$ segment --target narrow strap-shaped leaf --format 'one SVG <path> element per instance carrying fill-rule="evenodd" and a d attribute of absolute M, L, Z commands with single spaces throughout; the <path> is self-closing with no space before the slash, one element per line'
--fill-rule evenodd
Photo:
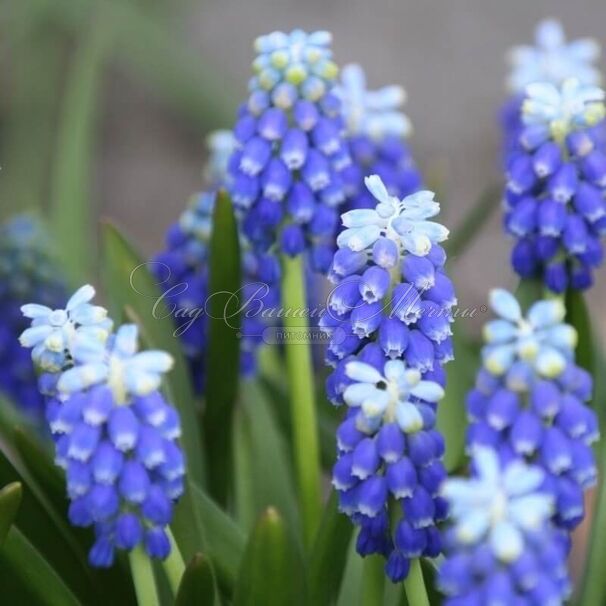
<path fill-rule="evenodd" d="M 151 347 L 165 350 L 173 356 L 175 363 L 173 368 L 167 377 L 167 387 L 170 398 L 180 413 L 183 434 L 182 442 L 187 458 L 188 473 L 195 481 L 202 483 L 204 478 L 203 467 L 203 454 L 193 392 L 186 363 L 181 349 L 178 337 L 174 335 L 175 327 L 155 280 L 150 273 L 147 265 L 135 251 L 133 247 L 113 224 L 105 223 L 103 227 L 103 258 L 105 283 L 112 310 L 112 315 L 116 320 L 121 317 L 126 306 L 130 306 L 139 319 Z"/>
<path fill-rule="evenodd" d="M 234 588 L 240 565 L 245 548 L 245 537 L 240 527 L 200 488 L 192 483 L 192 495 L 197 514 L 202 522 L 204 533 L 204 547 L 205 552 L 211 560 L 221 588 L 225 593 L 230 594 Z"/>
<path fill-rule="evenodd" d="M 206 361 L 206 403 L 203 420 L 205 444 L 209 465 L 208 469 L 210 492 L 220 505 L 225 505 L 228 493 L 232 450 L 232 415 L 238 387 L 240 346 L 239 292 L 241 285 L 241 269 L 238 228 L 231 201 L 225 192 L 218 192 L 213 214 L 213 229 L 210 243 L 208 305 L 208 345 Z"/>
<path fill-rule="evenodd" d="M 253 509 L 253 521 L 269 506 L 275 506 L 282 514 L 289 528 L 299 540 L 301 536 L 300 519 L 295 489 L 293 466 L 285 439 L 274 416 L 272 408 L 267 399 L 267 392 L 255 381 L 247 381 L 243 387 L 241 397 L 241 425 L 240 432 L 248 445 L 249 460 L 245 462 L 248 469 Z"/>
<path fill-rule="evenodd" d="M 298 550 L 289 535 L 285 523 L 275 508 L 268 508 L 260 517 L 250 537 L 242 563 L 234 597 L 234 606 L 278 606 L 303 604 L 302 565 L 298 557 Z"/>
<path fill-rule="evenodd" d="M 361 601 L 362 587 L 363 565 L 364 559 L 356 552 L 356 536 L 354 535 L 351 540 L 347 554 L 346 566 L 340 588 L 337 602 L 337 606 L 360 606 Z"/>
<path fill-rule="evenodd" d="M 187 566 L 178 591 L 175 602 L 175 606 L 214 606 L 218 603 L 217 598 L 217 588 L 213 570 L 211 563 L 203 554 L 197 552 Z"/>
<path fill-rule="evenodd" d="M 92 602 L 78 599 L 64 580 L 40 552 L 27 538 L 20 530 L 13 526 L 10 530 L 4 545 L 0 550 L 0 584 L 2 595 L 1 599 L 3 604 L 36 604 L 36 606 L 78 606 Z"/>
<path fill-rule="evenodd" d="M 52 184 L 52 196 L 51 219 L 59 247 L 59 252 L 67 274 L 77 282 L 83 281 L 90 273 L 95 253 L 96 238 L 92 223 L 90 198 L 92 161 L 101 76 L 111 37 L 109 21 L 97 17 L 89 26 L 82 30 L 77 50 L 70 68 L 64 96 L 56 150 L 54 156 L 54 174 Z"/>
<path fill-rule="evenodd" d="M 22 487 L 20 483 L 14 482 L 6 486 L 0 490 L 0 550 L 14 521 L 21 502 L 22 494 Z"/>
<path fill-rule="evenodd" d="M 325 508 L 324 514 L 313 547 L 309 560 L 307 577 L 308 581 L 308 606 L 327 606 L 334 603 L 338 594 L 346 567 L 348 549 L 353 533 L 353 526 L 350 520 L 345 515 L 338 511 L 338 501 L 336 493 L 333 491 Z"/>

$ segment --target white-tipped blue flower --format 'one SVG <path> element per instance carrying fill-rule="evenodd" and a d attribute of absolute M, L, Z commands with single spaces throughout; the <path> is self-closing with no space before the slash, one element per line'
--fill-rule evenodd
<path fill-rule="evenodd" d="M 366 76 L 361 66 L 357 64 L 351 64 L 344 67 L 341 74 L 341 82 L 338 92 L 342 102 L 343 112 L 349 136 L 365 135 L 376 141 L 390 136 L 399 137 L 407 137 L 412 130 L 410 120 L 400 109 L 406 99 L 406 94 L 403 88 L 395 85 L 387 86 L 372 91 L 367 89 Z"/>
<path fill-rule="evenodd" d="M 595 125 L 605 117 L 604 92 L 600 87 L 582 84 L 575 78 L 567 80 L 560 86 L 545 82 L 537 82 L 528 85 L 522 108 L 522 118 L 524 123 L 529 126 L 545 126 L 556 141 L 562 141 L 572 131 Z"/>
<path fill-rule="evenodd" d="M 407 252 L 420 256 L 426 256 L 430 251 L 432 246 L 447 239 L 449 232 L 447 228 L 436 222 L 427 220 L 439 213 L 440 206 L 434 199 L 435 193 L 428 191 L 420 191 L 401 200 L 389 194 L 379 175 L 372 175 L 365 179 L 366 186 L 378 202 L 376 209 L 359 209 L 348 211 L 342 215 L 343 225 L 347 228 L 338 236 L 337 243 L 340 248 L 346 247 L 355 252 L 371 248 L 377 240 L 383 236 L 395 242 L 402 253 Z"/>
<path fill-rule="evenodd" d="M 353 361 L 346 364 L 345 373 L 354 382 L 346 388 L 342 397 L 348 406 L 360 408 L 361 414 L 358 418 L 358 424 L 361 431 L 367 431 L 369 427 L 375 429 L 382 424 L 397 423 L 404 433 L 413 433 L 423 428 L 423 418 L 415 402 L 411 401 L 411 397 L 434 403 L 440 400 L 444 394 L 443 388 L 437 382 L 421 380 L 421 373 L 416 369 L 408 368 L 402 360 L 387 360 L 382 374 L 372 365 L 358 361 Z"/>
<path fill-rule="evenodd" d="M 223 129 L 214 131 L 207 136 L 206 141 L 209 155 L 204 168 L 204 177 L 208 184 L 213 188 L 217 188 L 225 186 L 228 173 L 228 163 L 236 147 L 236 140 L 232 131 Z"/>
<path fill-rule="evenodd" d="M 162 380 L 162 375 L 170 370 L 173 364 L 173 358 L 165 352 L 157 350 L 151 350 L 138 353 L 138 327 L 132 323 L 120 327 L 110 339 L 106 348 L 103 344 L 94 343 L 87 339 L 76 339 L 72 352 L 76 365 L 62 374 L 58 382 L 58 390 L 65 394 L 81 391 L 102 383 L 107 384 L 112 391 L 116 403 L 122 403 L 131 397 L 144 396 L 158 389 Z"/>
<path fill-rule="evenodd" d="M 553 19 L 546 19 L 539 23 L 535 32 L 535 46 L 526 45 L 514 47 L 510 52 L 509 59 L 512 69 L 508 83 L 510 89 L 515 92 L 522 92 L 528 84 L 539 82 L 545 82 L 559 85 L 569 78 L 573 77 L 578 79 L 584 85 L 595 85 L 601 82 L 601 75 L 595 64 L 599 57 L 600 51 L 600 46 L 594 39 L 586 38 L 567 42 L 561 23 Z"/>
<path fill-rule="evenodd" d="M 559 376 L 564 370 L 568 362 L 572 359 L 577 340 L 577 333 L 573 327 L 564 323 L 565 309 L 561 299 L 542 300 L 533 304 L 524 318 L 519 303 L 512 294 L 502 289 L 494 289 L 490 295 L 490 306 L 500 318 L 488 322 L 484 327 L 484 338 L 486 345 L 483 350 L 484 367 L 495 376 L 503 376 L 517 360 L 522 360 L 531 364 L 540 376 L 551 378 Z"/>
<path fill-rule="evenodd" d="M 107 309 L 90 303 L 96 293 L 91 285 L 85 285 L 76 291 L 68 301 L 64 309 L 54 309 L 38 304 L 27 304 L 22 306 L 21 310 L 24 316 L 32 320 L 31 326 L 22 333 L 20 339 L 22 346 L 32 349 L 32 359 L 43 370 L 50 372 L 58 372 L 63 369 L 69 356 L 76 337 L 82 340 L 104 344 L 112 328 L 112 322 L 107 317 Z"/>
<path fill-rule="evenodd" d="M 549 520 L 555 506 L 551 495 L 539 491 L 545 475 L 540 468 L 528 466 L 521 462 L 515 462 L 502 469 L 496 452 L 487 448 L 476 448 L 473 457 L 475 476 L 468 479 L 449 479 L 443 485 L 442 494 L 449 502 L 456 540 L 465 545 L 473 545 L 483 542 L 487 542 L 496 558 L 504 562 L 513 562 L 523 553 L 525 545 L 524 536 L 526 532 L 538 532 Z"/>

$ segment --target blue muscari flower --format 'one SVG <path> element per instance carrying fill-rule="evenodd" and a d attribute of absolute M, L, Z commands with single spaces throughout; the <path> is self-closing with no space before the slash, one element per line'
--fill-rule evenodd
<path fill-rule="evenodd" d="M 490 447 L 495 449 L 504 463 L 521 458 L 542 468 L 545 474 L 543 489 L 553 496 L 555 502 L 554 521 L 558 526 L 568 529 L 574 528 L 584 517 L 583 490 L 595 484 L 597 471 L 591 445 L 599 436 L 596 415 L 586 404 L 592 393 L 592 377 L 573 362 L 577 331 L 563 322 L 564 308 L 558 299 L 545 300 L 534 303 L 524 318 L 514 296 L 502 289 L 491 292 L 491 307 L 501 317 L 488 323 L 484 332 L 483 365 L 477 376 L 475 388 L 468 394 L 467 403 L 469 421 L 468 446 L 472 453 L 476 447 Z"/>
<path fill-rule="evenodd" d="M 600 52 L 599 44 L 593 39 L 586 38 L 567 42 L 562 26 L 559 22 L 553 19 L 546 19 L 538 24 L 535 33 L 535 46 L 517 46 L 511 50 L 508 57 L 512 70 L 508 79 L 508 87 L 512 94 L 503 107 L 502 118 L 506 150 L 511 147 L 519 135 L 522 127 L 520 109 L 528 85 L 536 83 L 545 83 L 560 87 L 567 79 L 575 78 L 583 85 L 592 86 L 600 85 L 602 79 L 600 72 L 596 65 Z"/>
<path fill-rule="evenodd" d="M 94 527 L 95 541 L 89 553 L 89 561 L 95 567 L 110 567 L 113 563 L 116 549 L 130 550 L 141 543 L 150 557 L 163 559 L 170 553 L 170 543 L 165 530 L 172 518 L 173 504 L 183 493 L 185 466 L 184 455 L 177 441 L 181 433 L 178 412 L 168 404 L 159 390 L 163 376 L 172 366 L 172 356 L 162 351 L 137 351 L 137 326 L 128 324 L 122 326 L 104 342 L 94 339 L 86 332 L 77 333 L 68 343 L 69 356 L 56 384 L 56 390 L 47 407 L 47 419 L 56 441 L 56 463 L 65 469 L 68 495 L 70 502 L 68 516 L 73 526 Z"/>
<path fill-rule="evenodd" d="M 413 193 L 421 187 L 421 177 L 406 140 L 412 130 L 410 121 L 400 109 L 406 98 L 404 90 L 398 86 L 387 86 L 377 90 L 367 90 L 364 70 L 358 64 L 351 64 L 343 67 L 340 85 L 337 90 L 342 103 L 344 117 L 351 149 L 352 163 L 342 171 L 348 198 L 347 208 L 374 208 L 376 202 L 364 185 L 364 177 L 373 174 L 379 175 L 392 195 L 401 198 Z"/>
<path fill-rule="evenodd" d="M 449 234 L 443 226 L 428 220 L 440 210 L 431 192 L 421 192 L 400 200 L 389 195 L 379 176 L 366 178 L 367 186 L 378 202 L 376 208 L 351 210 L 342 216 L 346 229 L 340 234 L 329 276 L 335 285 L 328 299 L 327 312 L 321 317 L 321 326 L 331 334 L 326 362 L 335 367 L 327 382 L 327 396 L 336 405 L 348 404 L 348 411 L 337 432 L 338 459 L 333 471 L 333 482 L 340 495 L 340 507 L 360 529 L 356 550 L 361 554 L 381 553 L 387 558 L 386 572 L 393 581 L 402 580 L 408 573 L 410 559 L 421 555 L 434 556 L 440 552 L 439 533 L 434 525 L 446 515 L 444 502 L 436 493 L 445 473 L 442 463 L 443 439 L 435 428 L 436 402 L 440 399 L 445 378 L 442 365 L 452 358 L 451 309 L 456 302 L 453 286 L 444 271 L 445 253 L 439 243 Z M 389 502 L 395 500 L 403 517 L 394 522 L 389 513 Z"/>
<path fill-rule="evenodd" d="M 177 325 L 177 333 L 182 342 L 185 354 L 190 364 L 192 378 L 197 392 L 202 391 L 204 383 L 204 364 L 206 352 L 207 326 L 206 303 L 208 294 L 209 246 L 212 229 L 212 218 L 216 195 L 215 190 L 224 185 L 228 179 L 225 162 L 229 146 L 233 150 L 233 135 L 228 131 L 217 131 L 208 137 L 209 157 L 205 170 L 212 191 L 198 193 L 191 197 L 189 204 L 176 223 L 167 230 L 165 249 L 154 257 L 151 266 Z M 256 350 L 262 343 L 263 332 L 273 321 L 269 315 L 261 313 L 275 307 L 279 301 L 279 289 L 280 269 L 278 259 L 273 254 L 254 251 L 243 234 L 240 239 L 242 260 L 243 287 L 240 293 L 240 303 L 244 308 L 241 318 L 241 342 L 240 369 L 243 376 L 251 376 L 256 371 Z"/>
<path fill-rule="evenodd" d="M 64 279 L 59 264 L 53 256 L 51 243 L 40 222 L 30 215 L 18 215 L 0 226 L 0 392 L 33 420 L 42 419 L 44 403 L 37 387 L 37 379 L 30 355 L 20 345 L 19 336 L 27 326 L 27 322 L 20 313 L 20 306 L 33 299 L 50 308 L 63 306 L 66 299 Z"/>
<path fill-rule="evenodd" d="M 445 515 L 444 504 L 437 495 L 439 485 L 446 475 L 441 459 L 443 452 L 443 439 L 435 429 L 435 404 L 443 395 L 443 388 L 435 381 L 423 380 L 420 371 L 410 367 L 401 359 L 386 360 L 380 353 L 372 362 L 360 361 L 371 358 L 362 355 L 345 363 L 345 378 L 348 382 L 342 397 L 348 407 L 348 414 L 338 430 L 338 458 L 333 470 L 333 484 L 339 493 L 341 509 L 360 529 L 356 548 L 361 555 L 380 553 L 386 557 L 386 572 L 393 581 L 400 581 L 408 574 L 410 559 L 423 556 L 434 557 L 441 551 L 436 523 Z M 393 510 L 399 513 L 396 519 L 392 514 Z M 390 501 L 397 506 L 390 509 Z"/>
<path fill-rule="evenodd" d="M 516 240 L 512 253 L 512 266 L 522 278 L 540 277 L 551 291 L 559 293 L 569 288 L 581 290 L 591 286 L 593 269 L 601 264 L 603 256 L 602 238 L 606 230 L 606 205 L 603 198 L 606 187 L 606 154 L 603 91 L 595 87 L 581 85 L 578 81 L 568 80 L 558 88 L 541 82 L 529 85 L 522 109 L 524 125 L 507 155 L 507 183 L 505 195 L 505 228 Z"/>
<path fill-rule="evenodd" d="M 560 606 L 571 593 L 566 564 L 568 538 L 550 522 L 554 505 L 553 498 L 543 490 L 544 474 L 540 468 L 519 462 L 502 464 L 495 452 L 487 448 L 479 448 L 474 452 L 471 478 L 465 479 L 449 479 L 443 484 L 442 494 L 448 501 L 452 524 L 445 534 L 445 558 L 441 563 L 438 575 L 438 584 L 446 597 L 445 606 L 496 606 L 518 604 Z"/>
<path fill-rule="evenodd" d="M 344 137 L 340 101 L 335 91 L 338 70 L 332 59 L 331 34 L 321 31 L 309 34 L 295 29 L 289 34 L 277 32 L 258 38 L 254 45 L 258 54 L 253 64 L 255 74 L 250 83 L 248 101 L 241 107 L 234 131 L 238 146 L 230 161 L 228 187 L 234 203 L 243 213 L 242 229 L 255 250 L 279 249 L 292 257 L 310 250 L 312 266 L 318 271 L 326 271 L 330 258 L 322 252 L 331 247 L 338 221 L 337 208 L 346 200 L 341 172 L 350 162 L 348 146 Z"/>

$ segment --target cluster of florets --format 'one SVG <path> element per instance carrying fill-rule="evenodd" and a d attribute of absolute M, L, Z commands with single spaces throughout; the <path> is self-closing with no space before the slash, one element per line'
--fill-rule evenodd
<path fill-rule="evenodd" d="M 43 417 L 44 401 L 38 390 L 35 371 L 30 355 L 20 346 L 19 335 L 27 325 L 20 312 L 20 307 L 31 299 L 53 307 L 64 304 L 66 298 L 65 287 L 58 264 L 52 255 L 50 243 L 41 224 L 34 217 L 23 215 L 12 219 L 0 227 L 0 393 L 11 401 L 33 420 L 38 421 Z"/>
<path fill-rule="evenodd" d="M 364 185 L 364 177 L 375 174 L 381 178 L 390 194 L 402 198 L 413 193 L 421 188 L 422 179 L 408 145 L 407 138 L 412 130 L 409 119 L 400 109 L 406 98 L 405 90 L 399 86 L 387 86 L 377 90 L 367 90 L 365 73 L 359 65 L 353 64 L 343 67 L 340 85 L 337 91 L 342 102 L 343 112 L 349 140 L 352 162 L 342 173 L 348 198 L 347 208 L 374 208 L 376 201 Z"/>
<path fill-rule="evenodd" d="M 441 365 L 452 357 L 451 332 L 451 308 L 456 302 L 452 285 L 444 271 L 445 253 L 438 243 L 447 236 L 447 229 L 428 219 L 440 212 L 431 192 L 421 192 L 400 200 L 390 196 L 380 178 L 372 176 L 366 179 L 367 186 L 378 202 L 375 209 L 352 210 L 343 215 L 344 230 L 340 235 L 330 274 L 335 286 L 328 299 L 328 311 L 322 316 L 321 325 L 332 334 L 326 361 L 336 367 L 327 382 L 327 394 L 335 405 L 348 405 L 348 412 L 337 433 L 338 451 L 332 481 L 339 493 L 341 509 L 361 528 L 356 549 L 363 555 L 379 553 L 387 557 L 386 572 L 395 582 L 407 576 L 411 558 L 437 555 L 441 549 L 436 523 L 446 515 L 445 502 L 436 494 L 445 473 L 441 460 L 444 450 L 443 438 L 435 429 L 436 403 L 443 394 L 444 373 Z M 390 516 L 392 510 L 402 515 Z"/>
<path fill-rule="evenodd" d="M 507 186 L 505 196 L 505 228 L 517 240 L 512 253 L 512 265 L 522 278 L 540 277 L 552 291 L 559 293 L 569 288 L 584 289 L 592 285 L 592 270 L 602 263 L 603 253 L 601 239 L 606 231 L 606 205 L 604 198 L 606 187 L 606 150 L 592 127 L 599 123 L 604 128 L 604 92 L 599 88 L 581 85 L 578 81 L 568 80 L 559 89 L 550 84 L 533 84 L 528 86 L 523 106 L 523 128 L 507 159 Z"/>
<path fill-rule="evenodd" d="M 90 564 L 100 567 L 112 566 L 116 549 L 130 550 L 142 543 L 150 557 L 165 558 L 171 551 L 166 529 L 172 518 L 173 504 L 183 493 L 184 457 L 178 442 L 181 431 L 178 412 L 166 402 L 160 390 L 162 375 L 172 367 L 172 358 L 163 351 L 137 351 L 137 326 L 126 324 L 113 333 L 105 310 L 90 303 L 95 293 L 91 286 L 84 286 L 73 295 L 64 309 L 53 309 L 37 304 L 23 305 L 23 314 L 32 320 L 32 326 L 21 335 L 22 345 L 32 348 L 32 357 L 41 370 L 40 389 L 47 398 L 46 417 L 55 441 L 55 462 L 66 471 L 67 493 L 70 500 L 69 519 L 74 526 L 94 526 L 95 540 L 89 554 Z"/>
<path fill-rule="evenodd" d="M 591 444 L 599 437 L 596 415 L 585 403 L 591 398 L 592 382 L 590 375 L 574 363 L 574 348 L 576 344 L 576 330 L 563 322 L 565 308 L 559 299 L 540 301 L 532 305 L 524 317 L 514 296 L 503 290 L 496 290 L 491 293 L 491 307 L 501 317 L 486 324 L 484 332 L 486 344 L 483 350 L 483 367 L 478 374 L 475 388 L 468 395 L 468 410 L 470 421 L 468 444 L 471 451 L 478 446 L 490 447 L 496 451 L 503 463 L 521 458 L 544 469 L 543 490 L 552 495 L 554 500 L 554 522 L 567 529 L 573 529 L 584 517 L 583 491 L 596 483 L 597 470 Z"/>
<path fill-rule="evenodd" d="M 584 85 L 594 86 L 600 84 L 602 79 L 599 69 L 595 66 L 600 54 L 600 47 L 596 41 L 589 38 L 567 41 L 561 23 L 553 19 L 546 19 L 538 24 L 535 33 L 535 46 L 524 45 L 515 47 L 510 51 L 508 59 L 512 69 L 507 84 L 511 94 L 502 111 L 502 123 L 506 151 L 514 146 L 522 128 L 521 109 L 527 86 L 536 83 L 546 83 L 559 87 L 568 79 L 574 78 Z"/>
<path fill-rule="evenodd" d="M 467 479 L 449 479 L 444 483 L 441 493 L 449 502 L 451 526 L 444 534 L 445 558 L 439 568 L 438 583 L 446 597 L 445 606 L 470 606 L 525 604 L 531 606 L 562 605 L 571 592 L 566 564 L 569 542 L 567 535 L 554 527 L 550 520 L 554 507 L 553 497 L 543 489 L 544 473 L 541 469 L 518 462 L 503 463 L 492 449 L 479 448 L 474 451 L 471 477 Z"/>
<path fill-rule="evenodd" d="M 242 230 L 255 250 L 266 251 L 276 245 L 283 252 L 293 257 L 308 250 L 312 265 L 317 271 L 326 271 L 330 263 L 338 220 L 338 207 L 346 200 L 341 172 L 351 162 L 347 143 L 343 136 L 344 129 L 340 101 L 334 90 L 338 69 L 332 60 L 331 35 L 327 32 L 306 33 L 300 30 L 295 30 L 289 34 L 277 32 L 258 38 L 255 45 L 258 55 L 253 65 L 255 76 L 251 79 L 249 99 L 241 108 L 234 130 L 237 148 L 230 160 L 228 188 L 234 203 L 243 213 Z"/>

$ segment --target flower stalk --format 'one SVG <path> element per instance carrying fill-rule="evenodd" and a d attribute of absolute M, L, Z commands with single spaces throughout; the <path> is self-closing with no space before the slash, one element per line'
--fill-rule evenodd
<path fill-rule="evenodd" d="M 290 398 L 293 432 L 295 465 L 299 482 L 299 497 L 304 529 L 305 544 L 311 545 L 321 512 L 320 475 L 320 464 L 314 391 L 314 381 L 310 343 L 306 341 L 287 343 L 285 349 Z M 309 322 L 297 312 L 306 310 L 306 291 L 304 281 L 304 268 L 302 256 L 291 258 L 284 255 L 282 261 L 282 300 L 284 309 L 291 312 L 285 314 L 284 323 L 285 331 L 307 332 Z"/>

